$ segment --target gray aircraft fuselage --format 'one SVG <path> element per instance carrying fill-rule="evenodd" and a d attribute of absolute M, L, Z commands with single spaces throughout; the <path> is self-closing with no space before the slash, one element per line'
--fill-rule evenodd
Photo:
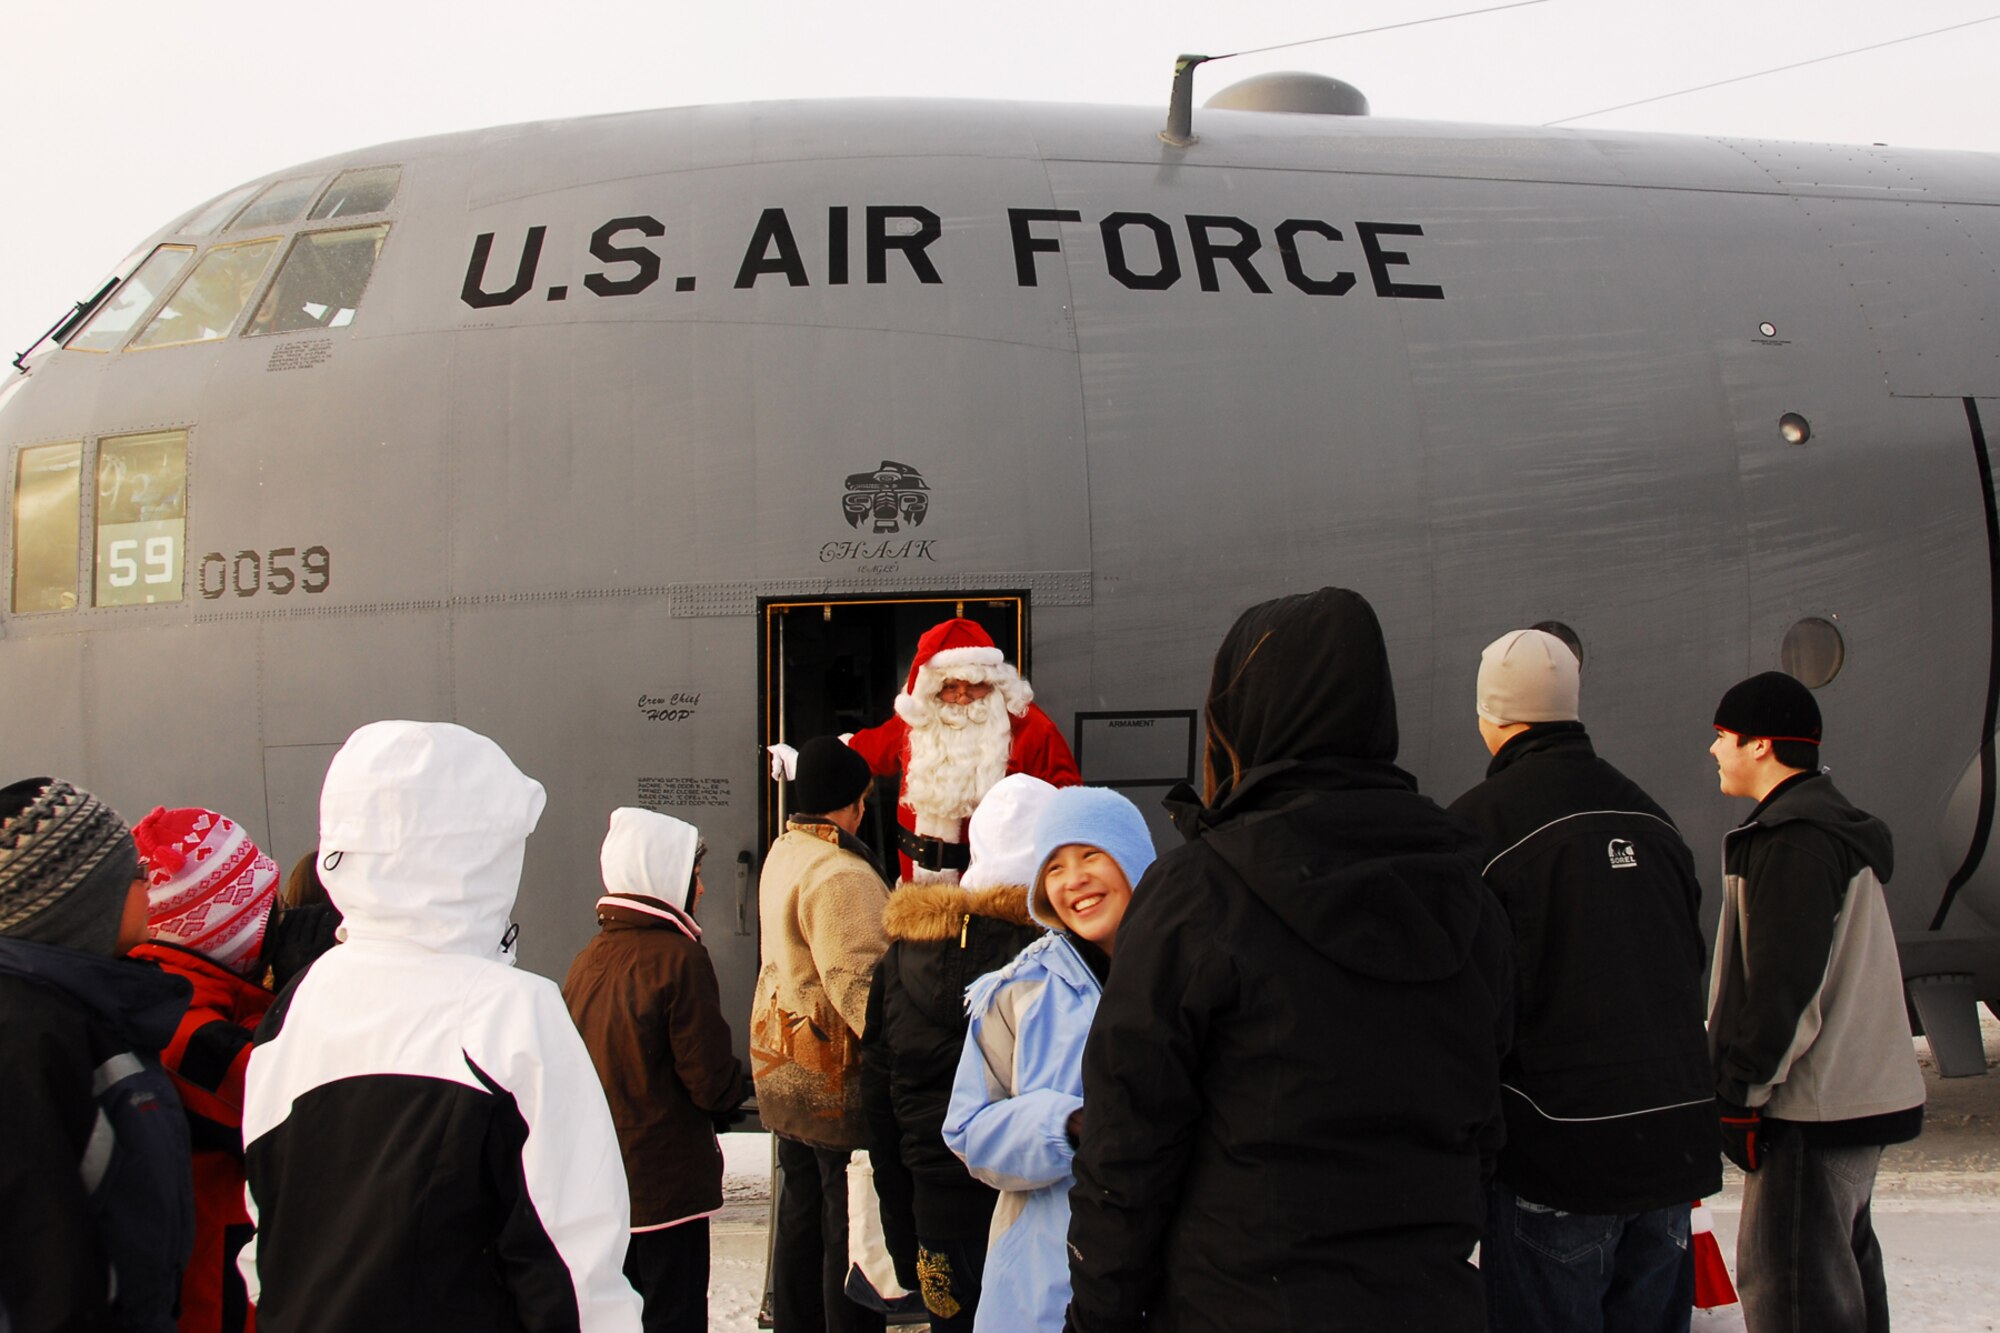
<path fill-rule="evenodd" d="M 756 965 L 753 874 L 773 824 L 760 746 L 784 731 L 772 605 L 916 604 L 924 624 L 969 595 L 1017 597 L 1038 701 L 1082 746 L 1085 779 L 1124 781 L 1144 805 L 1176 775 L 1224 628 L 1250 602 L 1331 583 L 1363 591 L 1383 619 L 1400 696 L 1404 764 L 1443 802 L 1484 774 L 1471 694 L 1480 647 L 1509 628 L 1555 619 L 1582 640 L 1585 717 L 1602 751 L 1673 813 L 1702 865 L 1712 929 L 1720 835 L 1749 809 L 1718 794 L 1709 720 L 1724 687 L 1781 662 L 1788 631 L 1838 637 L 1840 670 L 1819 692 L 1835 780 L 1896 834 L 1891 901 L 1909 972 L 1970 971 L 2000 1000 L 2000 852 L 1967 859 L 1989 822 L 1994 563 L 1980 430 L 2000 389 L 2000 163 L 1988 155 L 1218 111 L 1199 112 L 1192 147 L 1163 144 L 1156 109 L 859 100 L 688 108 L 493 129 L 376 147 L 272 174 L 310 197 L 346 168 L 400 167 L 393 201 L 369 214 L 152 237 L 198 260 L 225 243 L 386 224 L 363 296 L 335 323 L 261 335 L 250 327 L 278 263 L 263 268 L 228 335 L 151 347 L 39 351 L 0 393 L 8 589 L 20 582 L 22 450 L 80 444 L 75 587 L 45 612 L 0 608 L 0 780 L 54 772 L 97 790 L 130 819 L 157 805 L 205 804 L 239 817 L 284 865 L 312 846 L 319 776 L 351 729 L 387 716 L 453 720 L 493 736 L 550 793 L 517 908 L 525 964 L 557 977 L 592 930 L 599 842 L 612 807 L 646 804 L 699 824 L 710 847 L 706 936 L 740 1042 Z M 114 550 L 105 440 L 185 432 L 183 518 Z M 153 602 L 115 603 L 143 552 Z"/>

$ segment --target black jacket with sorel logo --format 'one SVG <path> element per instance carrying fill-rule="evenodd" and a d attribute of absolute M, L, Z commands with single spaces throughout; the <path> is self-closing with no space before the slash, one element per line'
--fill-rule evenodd
<path fill-rule="evenodd" d="M 1483 781 L 1450 808 L 1473 824 L 1487 849 L 1483 876 L 1509 915 L 1516 943 L 1516 1036 L 1502 1073 L 1507 1135 L 1498 1178 L 1524 1199 L 1573 1213 L 1628 1214 L 1700 1198 L 1720 1189 L 1719 1145 L 1702 1018 L 1705 950 L 1698 922 L 1699 893 L 1691 855 L 1666 813 L 1622 773 L 1597 756 L 1581 723 L 1537 723 L 1502 746 Z"/>

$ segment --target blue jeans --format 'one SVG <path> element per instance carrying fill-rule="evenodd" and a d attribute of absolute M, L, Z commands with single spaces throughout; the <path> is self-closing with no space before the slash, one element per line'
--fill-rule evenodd
<path fill-rule="evenodd" d="M 1687 1333 L 1691 1322 L 1695 1271 L 1690 1241 L 1690 1203 L 1629 1215 L 1595 1215 L 1561 1212 L 1521 1199 L 1497 1181 L 1489 1189 L 1488 1214 L 1480 1252 L 1480 1267 L 1487 1300 L 1487 1323 L 1492 1333 Z"/>
<path fill-rule="evenodd" d="M 1889 1311 L 1881 1250 L 1872 1227 L 1872 1189 L 1882 1150 L 1879 1146 L 1822 1147 L 1811 1144 L 1797 1127 L 1788 1127 L 1769 1142 L 1768 1154 L 1757 1172 L 1746 1176 L 1737 1247 L 1737 1280 L 1749 1333 L 1888 1333 Z"/>

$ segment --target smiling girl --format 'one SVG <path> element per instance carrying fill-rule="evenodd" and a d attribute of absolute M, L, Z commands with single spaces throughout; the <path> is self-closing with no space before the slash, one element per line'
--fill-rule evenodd
<path fill-rule="evenodd" d="M 1060 1330 L 1070 1293 L 1066 1245 L 1072 1165 L 1082 1117 L 1081 1059 L 1119 929 L 1139 880 L 1156 855 L 1143 817 L 1132 803 L 1111 790 L 1069 786 L 1053 793 L 1034 827 L 1036 875 L 1029 911 L 1050 932 L 997 972 L 984 976 L 967 990 L 970 1024 L 944 1126 L 944 1140 L 974 1175 L 1002 1192 L 995 1210 L 975 1330 Z"/>

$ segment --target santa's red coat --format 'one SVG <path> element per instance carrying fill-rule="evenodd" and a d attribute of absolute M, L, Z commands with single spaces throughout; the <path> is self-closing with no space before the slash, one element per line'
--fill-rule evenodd
<path fill-rule="evenodd" d="M 1012 740 L 1006 774 L 1026 773 L 1059 787 L 1082 783 L 1075 759 L 1059 728 L 1038 705 L 1030 703 L 1025 716 L 1011 716 Z M 909 726 L 900 716 L 892 716 L 887 722 L 852 734 L 847 744 L 866 760 L 877 776 L 903 772 L 906 788 Z M 914 834 L 917 829 L 916 814 L 905 801 L 898 804 L 898 823 Z M 911 879 L 912 863 L 909 856 L 898 854 L 902 879 Z M 962 822 L 955 840 L 963 842 L 967 832 Z"/>

